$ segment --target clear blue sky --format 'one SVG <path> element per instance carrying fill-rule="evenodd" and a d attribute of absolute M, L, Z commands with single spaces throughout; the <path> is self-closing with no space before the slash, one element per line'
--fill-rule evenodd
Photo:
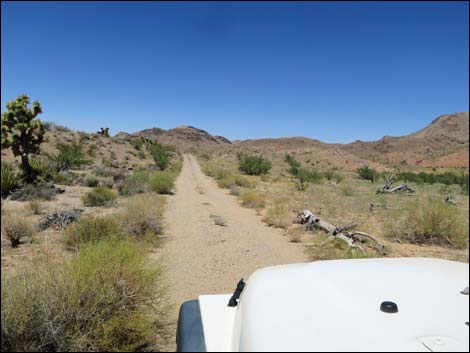
<path fill-rule="evenodd" d="M 3 111 L 7 101 L 24 92 L 41 101 L 44 110 L 43 119 L 57 122 L 78 130 L 93 131 L 108 125 L 113 134 L 120 130 L 131 132 L 150 127 L 169 128 L 184 124 L 191 125 L 234 139 L 303 135 L 329 142 L 346 142 L 377 139 L 385 135 L 401 135 L 420 129 L 442 114 L 468 110 L 469 80 L 469 6 L 467 2 L 398 2 L 392 3 L 350 2 L 196 3 L 111 2 L 2 2 L 1 79 L 1 103 Z"/>

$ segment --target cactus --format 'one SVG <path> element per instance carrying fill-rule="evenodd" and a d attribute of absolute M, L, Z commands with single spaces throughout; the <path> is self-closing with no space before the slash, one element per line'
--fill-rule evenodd
<path fill-rule="evenodd" d="M 40 103 L 36 100 L 29 109 L 30 98 L 26 95 L 22 95 L 7 103 L 7 109 L 1 116 L 1 147 L 2 149 L 11 147 L 13 154 L 21 157 L 21 168 L 26 181 L 30 182 L 35 179 L 35 174 L 29 163 L 29 154 L 38 154 L 40 151 L 40 144 L 43 142 L 45 130 L 44 126 L 41 120 L 35 119 L 42 111 Z"/>

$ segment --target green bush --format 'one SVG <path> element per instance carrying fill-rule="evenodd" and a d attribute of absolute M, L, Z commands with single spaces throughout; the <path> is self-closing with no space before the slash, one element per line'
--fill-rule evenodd
<path fill-rule="evenodd" d="M 285 160 L 289 165 L 290 166 L 289 170 L 288 170 L 291 175 L 296 176 L 298 172 L 301 167 L 301 163 L 298 161 L 292 156 L 288 154 L 287 154 L 285 158 Z"/>
<path fill-rule="evenodd" d="M 160 144 L 156 143 L 152 145 L 150 149 L 150 153 L 156 165 L 159 169 L 159 170 L 163 171 L 168 168 L 168 167 L 170 163 L 170 154 L 167 148 Z"/>
<path fill-rule="evenodd" d="M 65 243 L 69 248 L 76 249 L 87 243 L 99 241 L 105 239 L 115 239 L 122 237 L 124 233 L 120 223 L 116 218 L 109 216 L 105 217 L 82 217 L 79 222 L 72 224 L 65 229 Z"/>
<path fill-rule="evenodd" d="M 79 168 L 84 165 L 91 163 L 84 158 L 81 145 L 76 143 L 65 144 L 60 142 L 57 146 L 59 153 L 56 155 L 50 157 L 56 164 L 59 170 L 67 170 L 73 168 Z"/>
<path fill-rule="evenodd" d="M 240 158 L 239 163 L 239 170 L 246 174 L 251 175 L 258 175 L 267 174 L 271 167 L 272 166 L 270 161 L 260 156 L 253 156 L 245 155 Z"/>
<path fill-rule="evenodd" d="M 57 172 L 57 168 L 54 162 L 44 157 L 36 155 L 31 155 L 29 158 L 29 164 L 32 170 L 36 175 L 39 180 L 47 180 L 51 178 Z"/>
<path fill-rule="evenodd" d="M 367 166 L 363 166 L 365 167 L 361 167 L 356 170 L 360 178 L 366 180 L 370 180 L 368 181 L 374 182 L 378 180 L 380 176 L 380 173 L 379 173 L 375 170 Z"/>
<path fill-rule="evenodd" d="M 144 193 L 149 191 L 149 182 L 152 172 L 148 171 L 134 171 L 133 174 L 124 179 L 123 183 L 119 187 L 119 191 L 121 195 L 132 195 L 140 193 Z"/>
<path fill-rule="evenodd" d="M 301 168 L 297 170 L 297 174 L 295 176 L 297 180 L 297 186 L 298 190 L 303 190 L 307 189 L 310 182 L 317 183 L 319 183 L 322 179 L 322 174 L 316 170 L 304 168 Z"/>
<path fill-rule="evenodd" d="M 149 185 L 149 190 L 155 192 L 159 194 L 171 194 L 174 187 L 174 183 L 175 179 L 174 175 L 166 172 L 154 172 L 148 181 Z"/>
<path fill-rule="evenodd" d="M 69 261 L 46 257 L 27 272 L 7 277 L 2 275 L 1 325 L 2 333 L 2 351 L 79 351 L 140 351 L 144 349 L 155 351 L 166 335 L 163 328 L 166 323 L 165 293 L 161 281 L 162 269 L 158 266 L 149 264 L 147 251 L 144 247 L 129 241 L 109 239 L 83 246 L 80 252 Z"/>
<path fill-rule="evenodd" d="M 12 165 L 6 162 L 2 161 L 1 166 L 1 196 L 3 197 L 7 195 L 12 191 L 18 187 L 21 181 L 19 173 L 16 168 Z"/>
<path fill-rule="evenodd" d="M 86 193 L 82 198 L 84 205 L 89 207 L 96 206 L 105 206 L 112 205 L 117 197 L 116 193 L 112 190 L 108 188 L 104 187 L 96 187 L 96 188 Z"/>

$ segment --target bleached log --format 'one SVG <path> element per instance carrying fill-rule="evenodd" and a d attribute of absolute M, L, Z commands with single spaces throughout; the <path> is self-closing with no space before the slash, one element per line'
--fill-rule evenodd
<path fill-rule="evenodd" d="M 357 243 L 367 239 L 368 239 L 373 241 L 383 249 L 383 245 L 374 237 L 366 233 L 357 231 L 349 232 L 348 230 L 357 226 L 356 222 L 351 223 L 343 226 L 336 226 L 321 219 L 308 210 L 303 210 L 298 213 L 298 216 L 300 223 L 305 225 L 306 230 L 310 230 L 319 229 L 333 237 L 341 240 L 348 244 L 349 247 L 357 249 L 364 253 L 363 247 Z"/>
<path fill-rule="evenodd" d="M 393 187 L 392 186 L 394 183 L 393 179 L 391 176 L 387 176 L 386 179 L 386 183 L 381 190 L 378 191 L 378 193 L 393 193 L 398 191 L 409 192 L 411 193 L 416 192 L 413 189 L 406 184 L 400 184 L 399 186 Z"/>

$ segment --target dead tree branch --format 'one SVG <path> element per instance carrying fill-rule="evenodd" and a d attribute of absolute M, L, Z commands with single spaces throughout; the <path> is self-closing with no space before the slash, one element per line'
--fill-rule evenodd
<path fill-rule="evenodd" d="M 366 233 L 357 231 L 348 231 L 357 226 L 357 223 L 355 222 L 341 226 L 336 226 L 321 219 L 308 210 L 303 210 L 298 213 L 298 218 L 301 224 L 305 225 L 306 230 L 310 230 L 319 229 L 332 236 L 331 237 L 339 239 L 345 242 L 349 247 L 357 249 L 364 253 L 364 248 L 358 243 L 363 243 L 366 239 L 371 240 L 381 249 L 383 249 L 383 245 L 374 237 Z"/>
<path fill-rule="evenodd" d="M 393 193 L 398 191 L 414 193 L 416 191 L 410 187 L 406 184 L 400 184 L 399 186 L 393 187 L 391 186 L 394 184 L 394 180 L 391 176 L 387 176 L 386 179 L 386 183 L 381 190 L 378 190 L 377 193 Z"/>

